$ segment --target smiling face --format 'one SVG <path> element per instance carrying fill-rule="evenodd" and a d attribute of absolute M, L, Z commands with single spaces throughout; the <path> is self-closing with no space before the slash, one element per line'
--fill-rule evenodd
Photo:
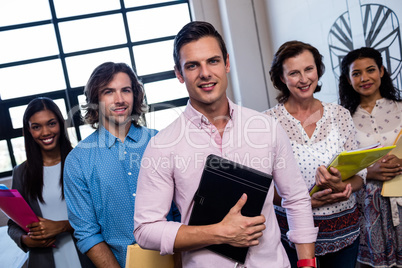
<path fill-rule="evenodd" d="M 206 107 L 223 105 L 227 102 L 226 91 L 228 84 L 227 74 L 230 70 L 230 65 L 228 55 L 225 63 L 218 41 L 213 37 L 203 37 L 198 40 L 185 44 L 180 50 L 180 63 L 182 71 L 181 74 L 176 68 L 175 72 L 177 77 L 181 83 L 185 83 L 189 94 L 190 101 L 194 108 L 201 112 L 205 111 Z"/>
<path fill-rule="evenodd" d="M 318 76 L 317 69 L 313 55 L 310 51 L 304 50 L 302 53 L 294 57 L 290 57 L 283 62 L 283 74 L 281 78 L 282 82 L 286 85 L 290 92 L 289 98 L 294 98 L 297 100 L 302 100 L 312 98 L 315 90 L 317 86 L 319 77 Z"/>
<path fill-rule="evenodd" d="M 49 110 L 43 110 L 38 112 L 37 112 L 30 117 L 29 122 L 29 131 L 33 138 L 36 143 L 40 146 L 41 150 L 47 152 L 54 151 L 59 149 L 58 145 L 60 136 L 60 125 L 55 114 Z"/>
<path fill-rule="evenodd" d="M 115 133 L 115 130 L 119 130 L 120 126 L 127 130 L 130 128 L 131 122 L 131 117 L 133 106 L 134 101 L 133 96 L 132 84 L 129 76 L 126 73 L 120 72 L 115 74 L 111 82 L 99 91 L 100 116 L 100 120 L 108 131 Z"/>
<path fill-rule="evenodd" d="M 381 97 L 380 91 L 381 79 L 384 74 L 384 67 L 379 68 L 376 63 L 374 59 L 368 58 L 361 58 L 354 61 L 349 67 L 349 72 L 348 79 L 353 88 L 357 92 L 363 97 L 368 97 L 376 99 L 380 99 Z"/>

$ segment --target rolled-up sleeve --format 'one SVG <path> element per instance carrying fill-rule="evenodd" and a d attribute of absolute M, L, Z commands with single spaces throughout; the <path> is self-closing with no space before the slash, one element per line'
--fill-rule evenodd
<path fill-rule="evenodd" d="M 85 180 L 85 176 L 83 172 L 84 167 L 80 165 L 81 161 L 76 156 L 80 154 L 73 150 L 66 159 L 64 170 L 64 190 L 67 207 L 69 221 L 74 230 L 74 235 L 77 239 L 77 246 L 82 253 L 86 253 L 90 249 L 97 244 L 105 240 L 101 233 L 101 228 L 97 220 L 90 189 L 89 188 Z"/>
<path fill-rule="evenodd" d="M 173 254 L 174 244 L 178 230 L 182 224 L 178 222 L 167 221 L 166 217 L 169 212 L 172 203 L 174 192 L 174 181 L 171 162 L 168 156 L 163 156 L 158 149 L 148 145 L 143 157 L 138 180 L 134 219 L 134 235 L 137 242 L 142 248 L 156 250 L 160 251 L 161 255 L 169 254 Z M 167 163 L 164 165 L 158 165 L 162 162 Z"/>
<path fill-rule="evenodd" d="M 279 194 L 282 198 L 282 205 L 286 210 L 287 217 L 289 228 L 287 235 L 290 240 L 295 243 L 312 243 L 316 241 L 318 231 L 318 227 L 314 227 L 314 223 L 310 198 L 307 187 L 301 175 L 299 167 L 294 157 L 292 148 L 286 133 L 278 124 L 277 130 L 276 155 L 277 155 L 273 175 L 276 187 Z"/>

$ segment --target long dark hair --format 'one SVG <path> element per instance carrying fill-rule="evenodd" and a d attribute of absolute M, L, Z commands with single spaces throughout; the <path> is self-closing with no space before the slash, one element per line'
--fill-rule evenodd
<path fill-rule="evenodd" d="M 374 60 L 379 69 L 383 66 L 383 62 L 382 57 L 380 52 L 373 48 L 368 47 L 364 47 L 351 51 L 343 58 L 341 65 L 341 74 L 339 80 L 339 92 L 340 104 L 344 107 L 350 111 L 352 116 L 360 103 L 361 98 L 359 93 L 355 91 L 353 87 L 349 82 L 349 76 L 350 66 L 355 60 L 365 58 L 370 58 Z M 385 98 L 396 101 L 401 101 L 400 90 L 394 87 L 392 80 L 388 72 L 384 66 L 384 74 L 381 79 L 380 91 L 380 95 Z"/>
<path fill-rule="evenodd" d="M 285 103 L 288 99 L 290 95 L 290 92 L 286 84 L 282 82 L 283 72 L 283 64 L 286 59 L 291 58 L 297 56 L 301 54 L 305 51 L 310 51 L 314 58 L 315 63 L 317 70 L 318 79 L 321 78 L 325 71 L 325 67 L 323 63 L 323 57 L 316 48 L 309 44 L 298 41 L 288 41 L 281 45 L 277 52 L 275 53 L 274 58 L 271 64 L 270 72 L 270 77 L 274 87 L 280 91 L 276 99 L 277 99 L 279 103 Z M 317 85 L 317 86 L 314 92 L 319 92 L 321 89 L 321 85 Z"/>
<path fill-rule="evenodd" d="M 113 80 L 114 76 L 119 72 L 126 73 L 129 77 L 131 81 L 133 93 L 133 109 L 131 114 L 134 125 L 139 126 L 141 122 L 141 115 L 148 109 L 144 102 L 144 97 L 145 95 L 143 85 L 139 80 L 137 76 L 131 67 L 124 63 L 105 62 L 94 69 L 85 87 L 84 92 L 86 98 L 87 104 L 83 105 L 83 108 L 87 111 L 83 119 L 94 128 L 97 129 L 99 122 L 99 91 Z"/>
<path fill-rule="evenodd" d="M 23 131 L 26 154 L 26 163 L 24 171 L 23 195 L 32 199 L 37 199 L 42 203 L 44 203 L 42 192 L 43 190 L 43 159 L 40 146 L 36 143 L 29 130 L 29 119 L 36 113 L 44 110 L 48 110 L 54 113 L 60 126 L 60 134 L 58 144 L 60 148 L 61 160 L 61 174 L 60 176 L 61 196 L 64 200 L 63 175 L 63 171 L 65 159 L 68 154 L 72 149 L 71 143 L 66 132 L 64 119 L 59 108 L 50 98 L 44 97 L 40 97 L 32 100 L 28 105 L 23 116 Z"/>

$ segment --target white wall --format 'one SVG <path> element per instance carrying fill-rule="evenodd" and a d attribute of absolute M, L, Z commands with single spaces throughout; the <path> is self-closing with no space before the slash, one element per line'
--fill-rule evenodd
<path fill-rule="evenodd" d="M 218 0 L 190 0 L 190 7 L 193 18 L 193 20 L 206 21 L 214 25 L 218 32 L 225 38 L 223 29 L 222 22 Z M 228 97 L 233 101 L 237 102 L 234 96 L 232 88 L 231 74 L 229 77 L 229 83 L 227 93 Z M 232 64 L 231 54 L 229 55 Z M 225 43 L 227 43 L 226 41 L 225 39 Z"/>
<path fill-rule="evenodd" d="M 265 11 L 265 5 L 263 1 L 240 0 L 194 0 L 190 2 L 194 20 L 204 20 L 213 24 L 225 39 L 231 64 L 230 81 L 230 86 L 228 92 L 229 97 L 237 103 L 247 107 L 262 111 L 270 107 L 270 103 L 274 102 L 275 96 L 269 94 L 268 87 L 272 87 L 267 72 L 264 60 L 263 50 L 267 50 L 268 31 Z M 256 9 L 260 15 L 256 16 Z"/>
<path fill-rule="evenodd" d="M 402 23 L 402 0 L 396 0 L 191 0 L 193 19 L 210 21 L 222 34 L 227 44 L 231 62 L 231 67 L 229 96 L 236 102 L 247 107 L 262 111 L 275 105 L 277 92 L 272 86 L 268 72 L 273 55 L 282 43 L 291 40 L 298 40 L 309 43 L 316 47 L 324 57 L 326 71 L 321 79 L 323 85 L 321 93 L 316 93 L 316 97 L 326 102 L 338 102 L 337 81 L 333 69 L 333 64 L 337 67 L 338 54 L 346 53 L 347 49 L 328 36 L 333 25 L 342 14 L 349 11 L 351 21 L 347 21 L 351 28 L 353 48 L 357 48 L 363 45 L 364 36 L 362 24 L 362 18 L 365 10 L 359 6 L 370 4 L 382 5 L 386 7 L 379 15 L 384 16 L 386 9 L 391 9 L 397 16 L 390 16 L 383 26 L 377 39 L 385 39 L 379 48 L 390 47 L 388 51 L 394 58 L 391 68 L 396 72 L 401 70 L 400 60 L 402 56 L 400 41 L 400 33 L 395 33 L 387 38 L 386 35 Z M 329 43 L 335 44 L 346 51 L 342 52 L 338 50 L 331 54 Z M 375 17 L 376 7 L 369 14 L 369 29 Z M 374 28 L 379 29 L 380 21 Z M 346 28 L 341 29 L 346 32 Z"/>
<path fill-rule="evenodd" d="M 316 97 L 327 102 L 338 102 L 338 96 L 337 81 L 332 67 L 337 67 L 336 61 L 331 61 L 331 57 L 329 45 L 334 39 L 329 37 L 329 33 L 333 24 L 344 13 L 348 11 L 351 25 L 353 49 L 355 49 L 365 45 L 364 38 L 362 17 L 364 17 L 366 9 L 361 7 L 361 5 L 374 4 L 382 5 L 392 10 L 398 18 L 400 24 L 402 21 L 402 1 L 398 0 L 345 0 L 341 1 L 337 0 L 284 0 L 278 1 L 266 0 L 268 8 L 267 15 L 271 31 L 271 38 L 273 46 L 276 49 L 284 42 L 292 39 L 310 43 L 317 48 L 324 57 L 324 62 L 327 70 L 321 80 L 323 85 L 322 92 L 316 94 Z M 386 39 L 385 35 L 392 31 L 391 18 L 390 16 L 381 29 L 383 36 L 379 35 L 378 39 Z M 370 22 L 374 20 L 377 9 L 373 8 L 369 14 L 369 19 L 368 30 L 371 26 Z M 394 51 L 394 55 L 400 54 L 400 46 L 395 39 L 393 45 Z M 392 38 L 387 39 L 378 48 L 391 45 L 389 42 Z M 336 51 L 335 52 L 343 56 L 347 52 Z M 380 19 L 384 15 L 386 8 L 380 14 Z M 380 21 L 374 28 L 379 29 Z M 346 46 L 340 45 L 341 48 L 346 49 Z M 397 46 L 399 50 L 399 53 L 395 50 Z M 342 28 L 346 32 L 347 28 Z"/>

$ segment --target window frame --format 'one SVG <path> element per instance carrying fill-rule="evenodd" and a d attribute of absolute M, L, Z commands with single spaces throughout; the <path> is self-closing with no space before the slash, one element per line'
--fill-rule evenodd
<path fill-rule="evenodd" d="M 78 96 L 83 95 L 84 86 L 75 87 L 71 87 L 69 80 L 69 76 L 66 62 L 66 58 L 123 48 L 127 48 L 129 52 L 130 62 L 126 62 L 136 71 L 135 59 L 132 47 L 139 45 L 150 44 L 174 39 L 175 35 L 133 42 L 131 40 L 127 17 L 127 13 L 146 9 L 150 9 L 181 4 L 187 4 L 190 21 L 192 20 L 190 5 L 188 0 L 178 0 L 135 7 L 125 8 L 124 0 L 120 0 L 120 9 L 99 12 L 68 17 L 58 18 L 56 12 L 53 0 L 49 0 L 49 5 L 52 19 L 19 24 L 0 27 L 0 32 L 21 29 L 35 26 L 48 25 L 53 25 L 59 51 L 60 54 L 36 58 L 5 63 L 0 64 L 0 69 L 51 60 L 60 60 L 61 62 L 66 87 L 65 89 L 31 95 L 23 96 L 16 98 L 2 100 L 0 95 L 0 141 L 6 140 L 8 151 L 11 161 L 12 169 L 17 165 L 11 140 L 15 138 L 22 137 L 22 128 L 14 129 L 12 123 L 9 109 L 18 106 L 26 105 L 33 99 L 40 96 L 45 96 L 54 99 L 63 99 L 65 103 L 68 118 L 66 127 L 74 127 L 76 136 L 78 141 L 82 139 L 79 127 L 84 124 L 81 119 L 81 115 L 79 111 L 71 115 L 72 108 L 79 106 Z M 113 15 L 122 13 L 127 42 L 122 44 L 65 53 L 63 49 L 61 36 L 59 28 L 59 24 L 65 22 L 83 19 L 94 18 L 107 15 Z M 139 78 L 143 84 L 175 78 L 175 74 L 172 65 L 172 70 L 140 76 Z M 148 106 L 151 112 L 158 111 L 171 107 L 186 106 L 188 97 L 163 102 L 150 104 Z M 0 178 L 7 177 L 12 175 L 12 170 L 8 171 L 0 172 Z"/>

